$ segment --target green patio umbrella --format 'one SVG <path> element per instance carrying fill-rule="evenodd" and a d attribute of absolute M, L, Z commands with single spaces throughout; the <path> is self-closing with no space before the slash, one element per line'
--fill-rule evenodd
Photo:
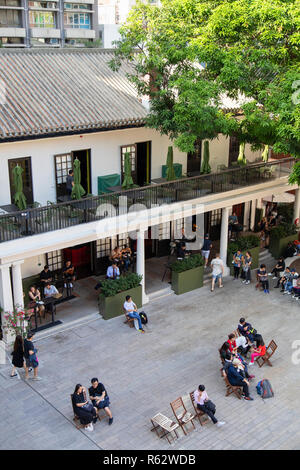
<path fill-rule="evenodd" d="M 85 194 L 85 190 L 84 189 L 81 185 L 81 178 L 80 161 L 76 158 L 73 165 L 74 167 L 74 184 L 73 186 L 71 195 L 72 199 L 81 199 L 81 197 Z"/>
<path fill-rule="evenodd" d="M 262 155 L 262 159 L 265 163 L 266 162 L 268 161 L 269 151 L 269 145 L 265 145 Z"/>
<path fill-rule="evenodd" d="M 209 142 L 207 139 L 204 143 L 204 152 L 202 165 L 201 170 L 201 174 L 207 174 L 211 173 L 211 168 L 209 162 L 210 157 L 209 146 Z"/>
<path fill-rule="evenodd" d="M 122 188 L 126 190 L 131 188 L 135 186 L 131 175 L 131 164 L 129 151 L 125 153 L 124 164 L 124 179 L 122 184 Z"/>
<path fill-rule="evenodd" d="M 237 159 L 237 163 L 242 166 L 247 164 L 247 161 L 245 155 L 245 142 L 241 142 L 239 146 L 239 154 Z"/>
<path fill-rule="evenodd" d="M 14 201 L 16 205 L 20 210 L 24 210 L 27 206 L 26 198 L 23 192 L 23 181 L 22 177 L 23 169 L 21 166 L 17 165 L 13 168 L 13 184 L 15 189 L 14 200 Z"/>
<path fill-rule="evenodd" d="M 171 181 L 176 179 L 175 168 L 174 170 L 173 159 L 173 147 L 169 145 L 168 150 L 166 166 L 167 165 L 166 173 L 166 177 L 167 181 Z"/>

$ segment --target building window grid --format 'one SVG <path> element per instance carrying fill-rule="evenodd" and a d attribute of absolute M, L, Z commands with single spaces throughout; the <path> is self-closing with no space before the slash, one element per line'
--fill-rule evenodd
<path fill-rule="evenodd" d="M 64 23 L 67 27 L 72 28 L 87 29 L 91 29 L 91 17 L 89 13 L 77 13 L 65 12 L 64 15 Z"/>
<path fill-rule="evenodd" d="M 166 222 L 159 225 L 158 239 L 161 240 L 167 240 L 171 238 L 171 231 L 170 222 Z"/>
<path fill-rule="evenodd" d="M 124 233 L 117 236 L 117 246 L 121 249 L 125 248 L 129 246 L 129 238 L 128 233 Z"/>
<path fill-rule="evenodd" d="M 35 27 L 40 28 L 55 28 L 56 26 L 56 17 L 54 12 L 29 11 L 29 19 L 30 27 L 33 28 Z"/>
<path fill-rule="evenodd" d="M 100 239 L 96 240 L 96 255 L 97 259 L 102 258 L 106 256 L 109 256 L 112 250 L 111 249 L 111 238 L 106 238 L 104 239 Z"/>
<path fill-rule="evenodd" d="M 121 148 L 122 166 L 122 170 L 124 173 L 125 154 L 128 153 L 130 154 L 131 167 L 132 171 L 135 171 L 136 155 L 136 147 L 134 146 L 129 146 L 127 147 L 123 147 Z"/>
<path fill-rule="evenodd" d="M 63 265 L 63 257 L 62 250 L 55 250 L 57 251 L 50 252 L 46 254 L 46 263 L 49 267 L 51 271 L 56 271 L 62 269 Z"/>
<path fill-rule="evenodd" d="M 211 227 L 220 225 L 221 224 L 222 214 L 222 209 L 218 209 L 211 211 L 210 224 Z"/>
<path fill-rule="evenodd" d="M 59 155 L 55 156 L 56 172 L 56 174 L 57 184 L 61 184 L 65 183 L 69 172 L 73 167 L 72 159 L 72 155 L 70 154 L 65 154 L 63 155 Z"/>

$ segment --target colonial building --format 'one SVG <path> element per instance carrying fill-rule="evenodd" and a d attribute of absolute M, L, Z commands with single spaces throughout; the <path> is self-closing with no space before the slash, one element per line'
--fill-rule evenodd
<path fill-rule="evenodd" d="M 260 203 L 262 197 L 296 189 L 295 218 L 299 216 L 299 192 L 296 186 L 287 185 L 292 160 L 273 160 L 266 165 L 259 162 L 260 153 L 253 153 L 246 145 L 246 155 L 249 165 L 242 169 L 231 165 L 237 159 L 238 141 L 221 136 L 210 144 L 212 174 L 200 175 L 202 145 L 201 141 L 194 154 L 188 155 L 174 148 L 174 161 L 178 178 L 175 182 L 163 182 L 168 146 L 172 144 L 167 137 L 145 126 L 147 103 L 137 97 L 135 89 L 125 76 L 129 70 L 126 64 L 116 74 L 107 65 L 112 56 L 112 51 L 79 49 L 32 50 L 0 50 L 0 176 L 0 304 L 4 312 L 23 304 L 22 280 L 39 273 L 46 262 L 52 270 L 60 270 L 63 262 L 78 246 L 85 247 L 87 258 L 81 276 L 102 272 L 106 267 L 105 260 L 113 247 L 129 245 L 129 232 L 135 232 L 136 269 L 143 277 L 143 302 L 147 302 L 145 279 L 145 257 L 158 256 L 168 253 L 170 239 L 182 229 L 189 218 L 205 213 L 202 230 L 215 230 L 220 242 L 221 255 L 226 264 L 228 217 L 234 206 L 245 228 L 253 228 L 256 205 Z M 81 181 L 87 196 L 79 202 L 66 200 L 66 178 L 75 158 L 81 162 Z M 23 186 L 28 208 L 20 212 L 14 205 L 13 169 L 17 164 L 23 168 Z M 126 191 L 121 190 L 124 172 L 124 154 L 130 152 L 132 175 L 137 188 Z M 238 104 L 225 99 L 224 107 L 238 113 Z M 141 205 L 128 215 L 127 210 L 135 204 Z M 156 233 L 156 242 L 151 241 L 151 231 Z"/>

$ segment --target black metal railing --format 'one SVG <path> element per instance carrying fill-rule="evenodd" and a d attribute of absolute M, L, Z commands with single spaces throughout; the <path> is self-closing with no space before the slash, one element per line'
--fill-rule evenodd
<path fill-rule="evenodd" d="M 225 192 L 247 186 L 262 183 L 288 175 L 295 159 L 287 158 L 285 159 L 224 170 L 222 172 L 196 176 L 134 189 L 71 201 L 34 208 L 16 212 L 0 215 L 0 242 L 12 240 L 27 236 L 53 231 L 118 215 L 124 211 L 124 205 L 120 209 L 119 202 L 119 196 L 126 196 L 127 211 L 132 204 L 141 204 L 147 208 L 159 205 L 169 204 L 180 201 L 186 201 L 212 194 Z"/>

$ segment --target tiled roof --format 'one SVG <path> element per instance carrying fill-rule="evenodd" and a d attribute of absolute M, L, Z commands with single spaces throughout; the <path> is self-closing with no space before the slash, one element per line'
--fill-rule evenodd
<path fill-rule="evenodd" d="M 113 52 L 108 50 L 66 49 L 59 50 L 40 49 L 32 50 L 0 51 L 0 141 L 11 139 L 35 136 L 42 136 L 93 130 L 110 129 L 143 125 L 148 112 L 137 98 L 137 94 L 133 86 L 125 76 L 130 67 L 124 64 L 118 72 L 113 72 L 109 67 L 108 62 L 113 56 Z"/>

